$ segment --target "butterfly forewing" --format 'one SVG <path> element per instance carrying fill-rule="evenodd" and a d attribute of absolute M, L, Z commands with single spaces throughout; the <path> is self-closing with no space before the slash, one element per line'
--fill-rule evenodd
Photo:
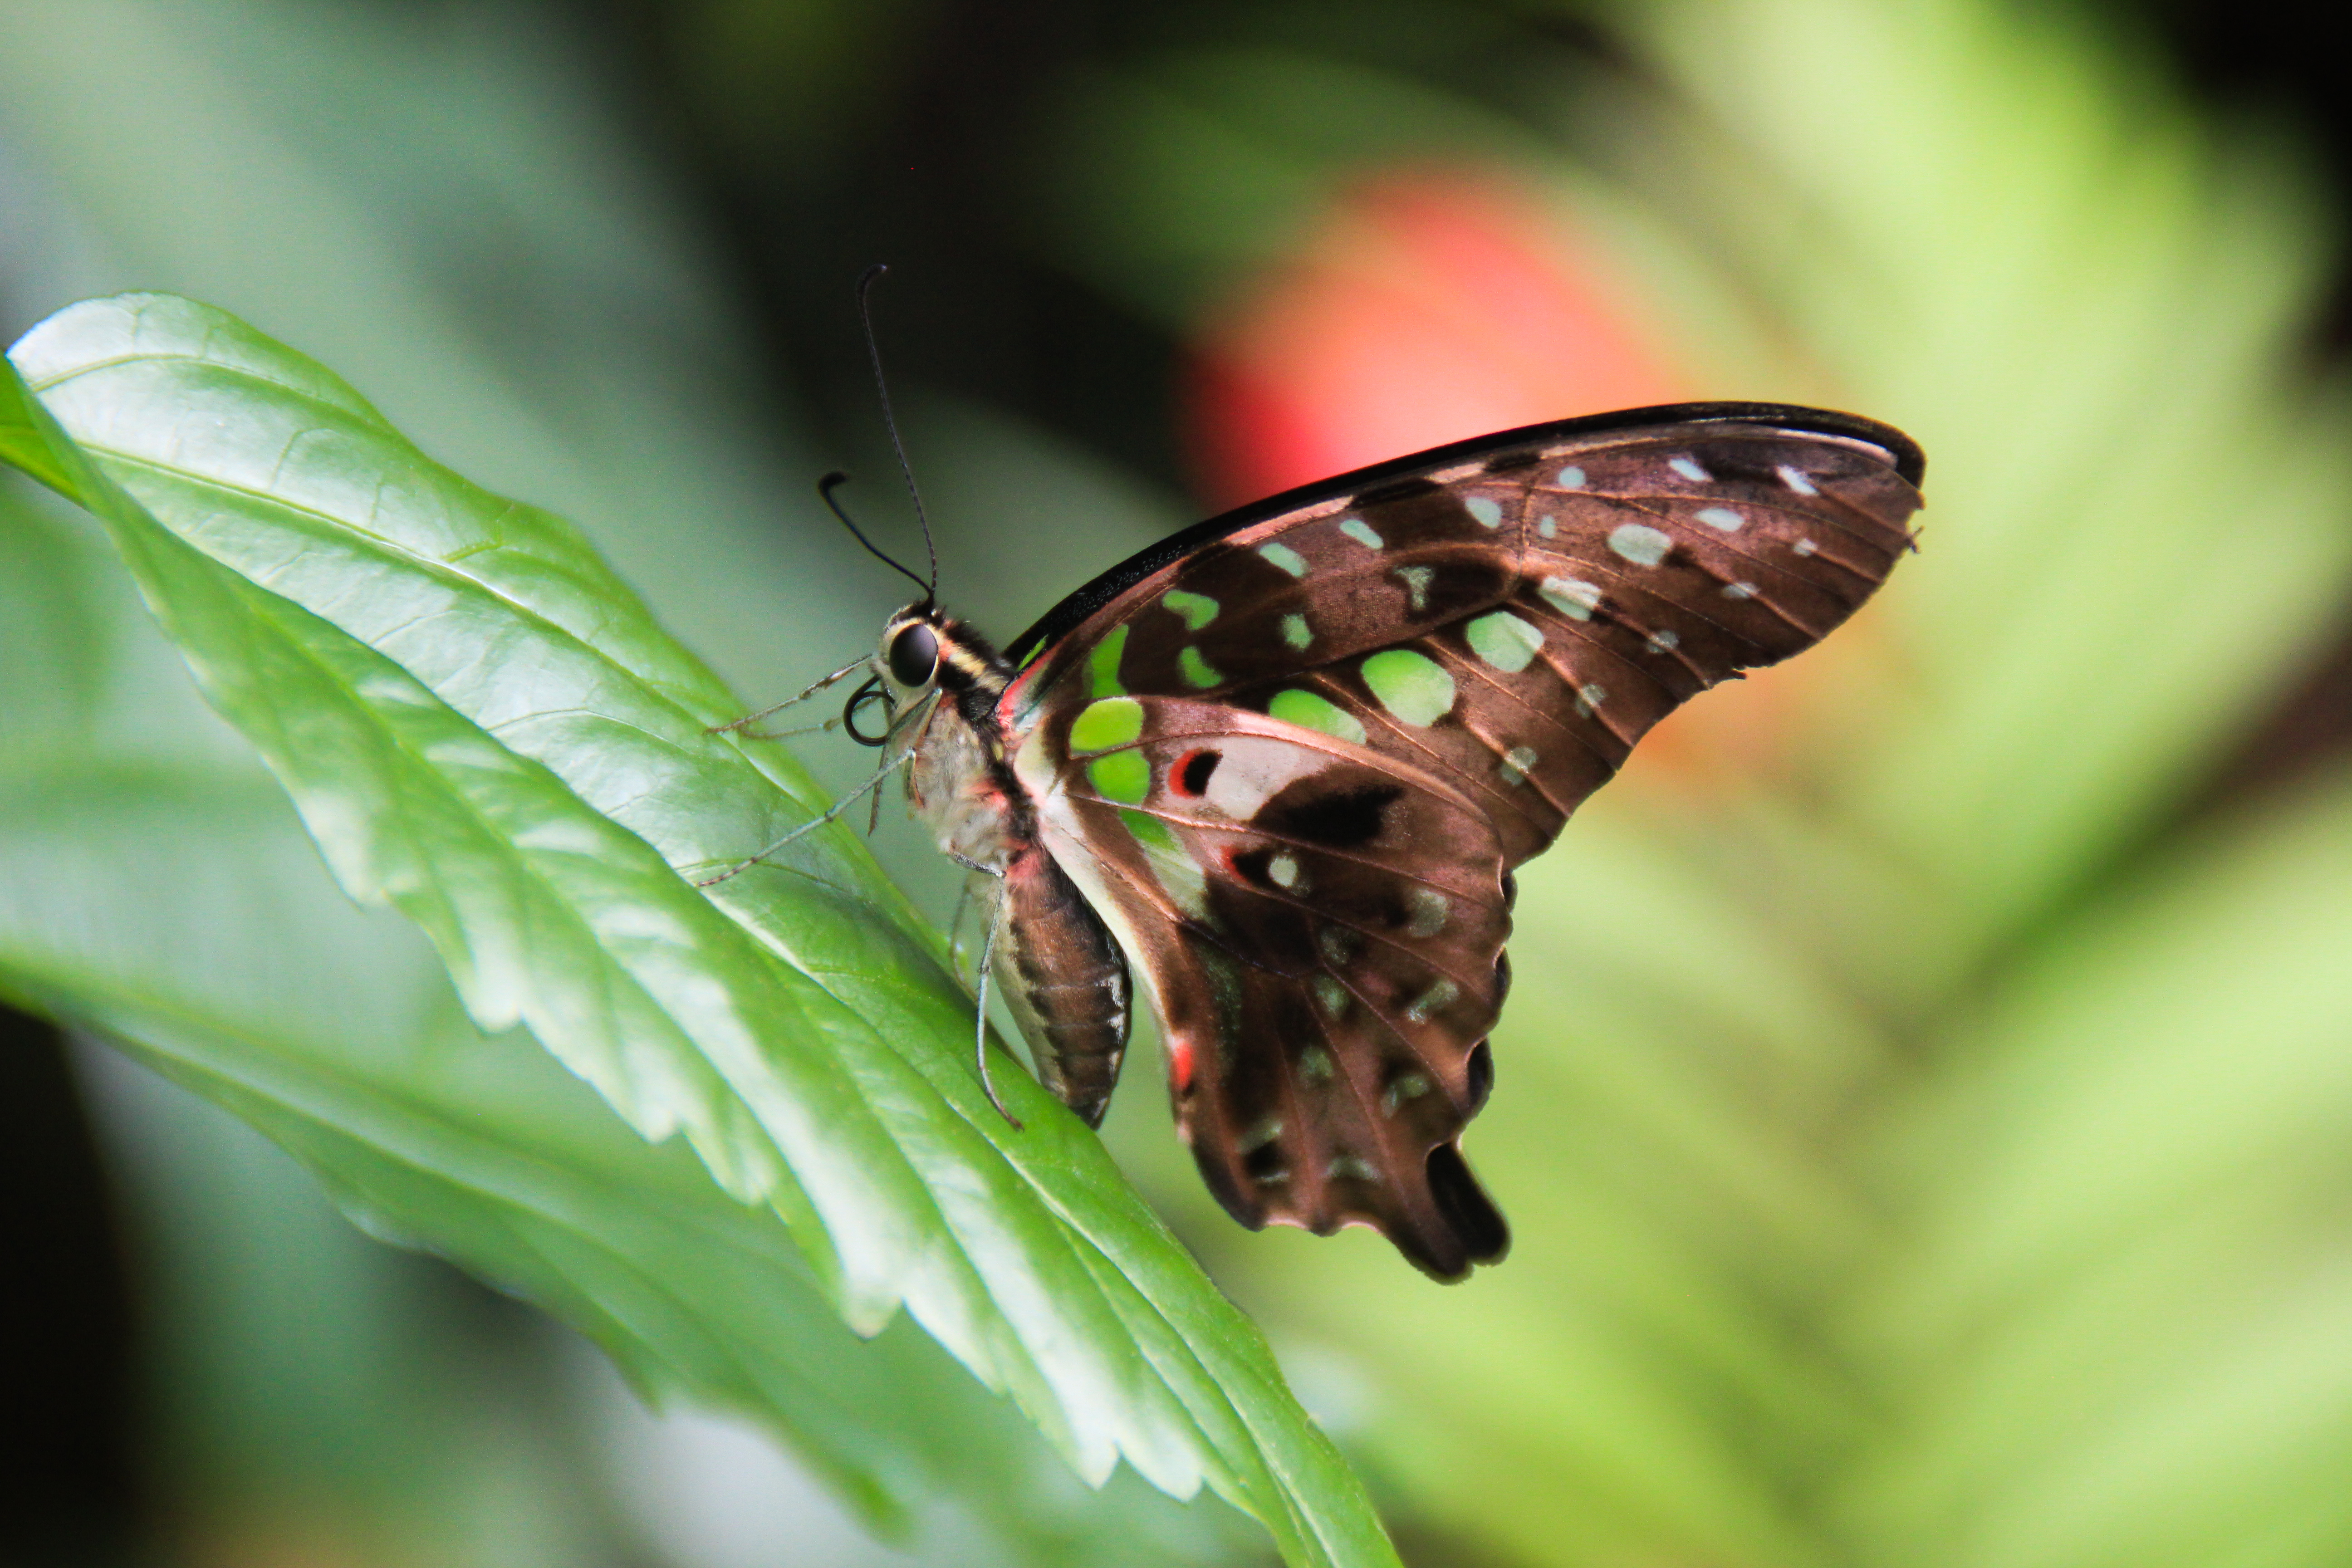
<path fill-rule="evenodd" d="M 1898 435 L 1804 410 L 1741 410 L 1751 416 L 1515 433 L 1234 525 L 1078 596 L 1097 607 L 1046 643 L 1001 707 L 1054 853 L 1112 923 L 1148 978 L 1168 1034 L 1176 1111 L 1211 1186 L 1243 1223 L 1374 1224 L 1432 1273 L 1449 1276 L 1500 1252 L 1505 1235 L 1454 1144 L 1489 1079 L 1483 1040 L 1502 1001 L 1508 868 L 1540 850 L 1651 726 L 1697 690 L 1810 647 L 1864 602 L 1908 544 L 1917 455 Z"/>

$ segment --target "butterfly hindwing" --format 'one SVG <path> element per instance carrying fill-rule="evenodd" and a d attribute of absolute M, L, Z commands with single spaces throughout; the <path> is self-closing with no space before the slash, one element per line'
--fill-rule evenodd
<path fill-rule="evenodd" d="M 1908 545 L 1918 457 L 1899 436 L 1846 416 L 1746 408 L 1731 415 L 1517 432 L 1197 530 L 1083 590 L 1029 639 L 1039 646 L 999 709 L 1055 855 L 1116 930 L 1150 983 L 1169 1038 L 1177 1110 L 1212 1188 L 1244 1224 L 1370 1222 L 1430 1271 L 1447 1277 L 1501 1248 L 1504 1230 L 1461 1161 L 1456 1140 L 1490 1079 L 1484 1040 L 1502 1000 L 1509 868 L 1541 850 L 1651 726 L 1698 690 L 1808 647 L 1861 606 Z M 1447 919 L 1423 935 L 1413 927 L 1412 900 L 1442 895 Z"/>
<path fill-rule="evenodd" d="M 1483 1045 L 1508 984 L 1501 955 L 1508 924 L 1501 847 L 1483 810 L 1439 779 L 1351 742 L 1213 702 L 1116 696 L 1094 700 L 1024 757 L 1049 850 L 1077 868 L 1094 903 L 1128 939 L 1160 1016 L 1179 1123 L 1220 1201 L 1252 1226 L 1279 1218 L 1325 1233 L 1352 1220 L 1375 1224 L 1430 1271 L 1447 1277 L 1499 1254 L 1505 1233 L 1452 1145 L 1491 1081 Z"/>

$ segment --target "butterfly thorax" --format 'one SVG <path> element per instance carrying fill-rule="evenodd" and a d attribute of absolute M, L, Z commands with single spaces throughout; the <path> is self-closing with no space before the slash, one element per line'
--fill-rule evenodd
<path fill-rule="evenodd" d="M 993 710 L 1012 674 L 1004 661 L 986 641 L 929 603 L 918 603 L 897 614 L 886 625 L 875 662 L 894 711 L 893 730 L 909 724 L 908 786 L 910 806 L 931 831 L 940 851 L 961 863 L 993 873 L 1002 870 L 1029 820 L 1004 763 L 1003 735 Z"/>

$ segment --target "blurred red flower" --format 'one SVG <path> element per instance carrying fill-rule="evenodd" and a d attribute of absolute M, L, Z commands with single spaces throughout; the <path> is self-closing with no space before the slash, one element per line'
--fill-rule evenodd
<path fill-rule="evenodd" d="M 1200 344 L 1186 400 L 1194 462 L 1211 501 L 1229 505 L 1444 442 L 1580 414 L 1694 397 L 1691 381 L 1671 364 L 1599 259 L 1550 205 L 1487 176 L 1423 171 L 1367 181 L 1344 195 L 1301 247 L 1212 321 Z"/>

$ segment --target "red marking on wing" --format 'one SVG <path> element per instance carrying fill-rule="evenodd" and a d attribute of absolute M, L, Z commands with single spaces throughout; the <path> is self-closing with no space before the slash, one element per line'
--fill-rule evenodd
<path fill-rule="evenodd" d="M 1179 1095 L 1188 1093 L 1192 1086 L 1195 1064 L 1195 1053 L 1190 1041 L 1181 1037 L 1170 1037 L 1167 1043 L 1168 1071 L 1172 1087 Z"/>
<path fill-rule="evenodd" d="M 1202 792 L 1189 786 L 1187 776 L 1194 762 L 1204 754 L 1204 749 L 1196 748 L 1181 755 L 1169 771 L 1167 782 L 1170 792 L 1184 798 L 1201 798 Z"/>

